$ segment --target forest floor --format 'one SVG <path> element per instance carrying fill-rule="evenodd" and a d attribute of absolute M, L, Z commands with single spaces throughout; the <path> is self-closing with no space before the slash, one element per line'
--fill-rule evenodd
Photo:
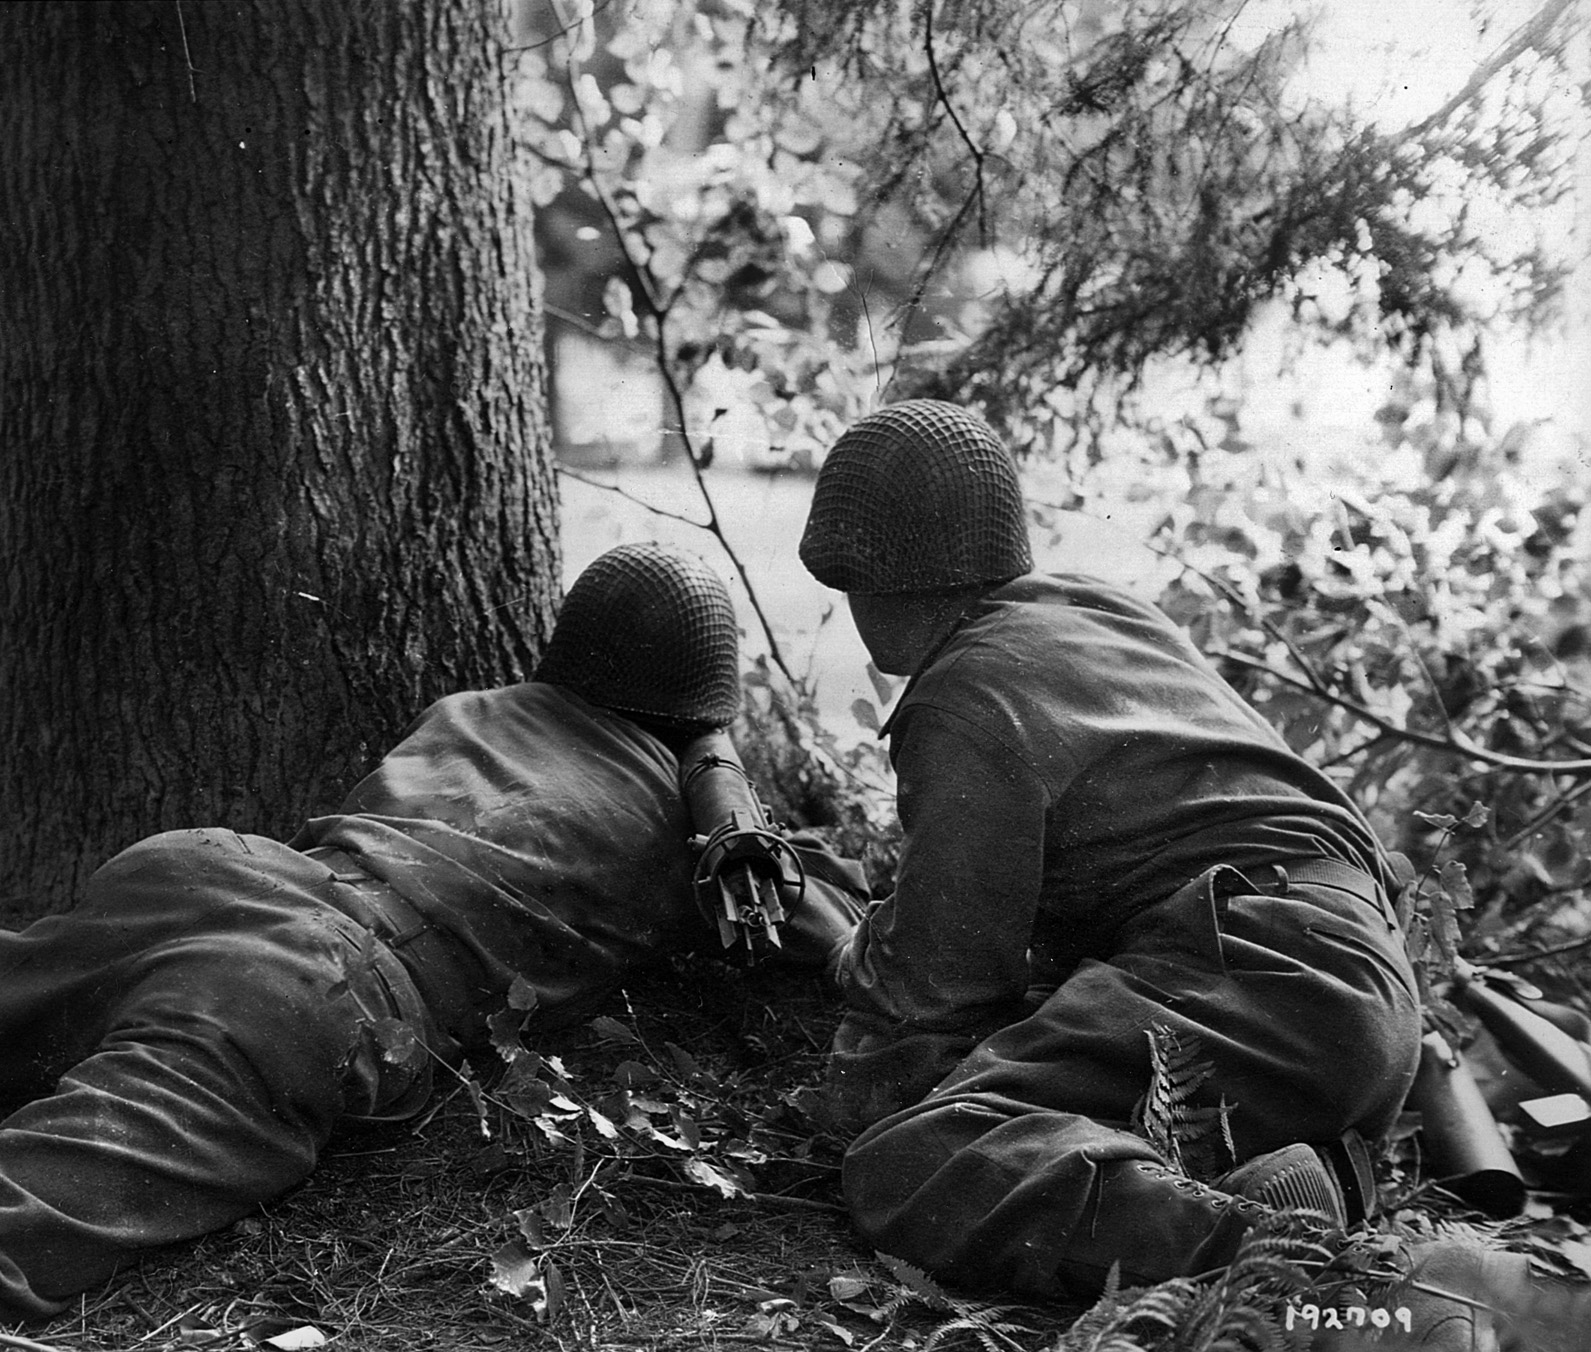
<path fill-rule="evenodd" d="M 415 1122 L 341 1131 L 312 1178 L 292 1194 L 223 1232 L 155 1256 L 84 1296 L 68 1314 L 0 1336 L 0 1346 L 106 1352 L 328 1347 L 348 1352 L 407 1349 L 820 1349 L 862 1352 L 1035 1352 L 1054 1347 L 1081 1307 L 979 1303 L 947 1292 L 867 1248 L 850 1227 L 839 1200 L 840 1141 L 818 1129 L 808 1112 L 838 1008 L 812 978 L 679 959 L 612 998 L 607 1009 L 580 1027 L 545 1039 L 503 1079 L 452 1080 Z M 1396 1165 L 1389 1185 L 1405 1197 L 1395 1211 L 1404 1232 L 1463 1231 L 1529 1251 L 1547 1270 L 1583 1277 L 1591 1264 L 1591 1234 L 1580 1211 L 1535 1205 L 1532 1217 L 1505 1227 L 1478 1222 Z"/>
<path fill-rule="evenodd" d="M 411 1123 L 340 1130 L 311 1179 L 293 1193 L 227 1230 L 155 1256 L 84 1296 L 69 1313 L 16 1331 L 40 1346 L 78 1351 L 331 1347 L 338 1350 L 546 1348 L 922 1348 L 955 1311 L 933 1307 L 878 1259 L 852 1231 L 839 1199 L 840 1142 L 816 1128 L 805 1111 L 838 1010 L 813 978 L 680 960 L 613 997 L 606 1012 L 576 1029 L 536 1041 L 546 1091 L 524 1092 L 528 1079 L 443 1083 L 431 1110 Z M 1000 1309 L 1024 1325 L 1004 1347 L 1041 1347 L 1078 1313 L 1059 1306 Z"/>

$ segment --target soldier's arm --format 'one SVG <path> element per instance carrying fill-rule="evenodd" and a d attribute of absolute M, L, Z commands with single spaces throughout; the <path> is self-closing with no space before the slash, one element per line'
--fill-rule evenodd
<path fill-rule="evenodd" d="M 841 962 L 841 984 L 849 1008 L 837 1036 L 831 1070 L 831 1093 L 837 1118 L 855 1125 L 916 1101 L 988 1033 L 1019 1015 L 1029 979 L 1028 949 L 1042 880 L 1047 790 L 1027 764 L 969 722 L 932 707 L 916 707 L 902 723 L 894 746 L 904 841 L 894 894 L 870 908 Z"/>

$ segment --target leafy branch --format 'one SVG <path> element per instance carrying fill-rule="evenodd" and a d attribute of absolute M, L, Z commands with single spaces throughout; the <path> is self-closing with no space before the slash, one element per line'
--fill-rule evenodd
<path fill-rule="evenodd" d="M 1546 50 L 1549 36 L 1559 20 L 1575 8 L 1578 0 L 1550 0 L 1537 13 L 1522 23 L 1496 51 L 1474 71 L 1464 85 L 1439 108 L 1423 120 L 1400 133 L 1399 139 L 1416 140 L 1448 120 L 1456 112 L 1473 102 L 1489 83 L 1527 52 Z"/>
<path fill-rule="evenodd" d="M 1223 649 L 1211 655 L 1260 673 L 1333 706 L 1341 708 L 1392 738 L 1438 752 L 1461 757 L 1495 768 L 1534 774 L 1568 774 L 1578 776 L 1591 775 L 1591 759 L 1544 760 L 1514 756 L 1480 747 L 1454 727 L 1446 738 L 1418 731 L 1395 723 L 1354 700 L 1279 670 L 1267 663 L 1230 649 Z"/>
<path fill-rule="evenodd" d="M 720 514 L 705 478 L 706 456 L 697 446 L 689 425 L 684 390 L 674 370 L 668 332 L 669 315 L 683 288 L 664 298 L 665 287 L 653 272 L 650 259 L 638 247 L 639 232 L 628 228 L 617 204 L 597 168 L 593 129 L 589 126 L 578 93 L 579 66 L 572 43 L 565 41 L 562 67 L 564 83 L 581 149 L 580 180 L 598 205 L 650 318 L 655 368 L 663 382 L 676 419 L 687 462 L 708 517 L 703 523 L 676 516 L 704 529 L 714 537 L 739 576 L 775 666 L 793 688 L 801 685 L 786 659 L 747 566 L 726 535 Z"/>

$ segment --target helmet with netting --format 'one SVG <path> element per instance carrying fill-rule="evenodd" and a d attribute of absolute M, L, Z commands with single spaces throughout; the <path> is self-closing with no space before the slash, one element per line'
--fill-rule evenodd
<path fill-rule="evenodd" d="M 737 712 L 741 698 L 738 627 L 728 590 L 718 575 L 696 556 L 659 543 L 625 544 L 606 552 L 584 570 L 569 589 L 534 679 L 563 686 L 595 704 L 686 728 L 715 728 L 727 725 Z"/>
<path fill-rule="evenodd" d="M 839 438 L 821 467 L 800 548 L 800 559 L 822 584 L 847 592 L 886 594 L 933 592 L 1013 578 L 1033 568 L 1024 504 L 1013 458 L 982 417 L 947 402 L 922 399 L 895 404 L 858 421 Z"/>

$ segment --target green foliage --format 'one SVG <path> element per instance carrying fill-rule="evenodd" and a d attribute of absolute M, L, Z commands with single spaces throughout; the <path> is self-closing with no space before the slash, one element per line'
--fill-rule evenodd
<path fill-rule="evenodd" d="M 1285 1313 L 1289 1303 L 1304 1298 L 1317 1303 L 1329 1303 L 1348 1288 L 1346 1277 L 1331 1270 L 1337 1255 L 1321 1244 L 1319 1224 L 1306 1213 L 1283 1213 L 1259 1223 L 1246 1236 L 1231 1264 L 1211 1281 L 1177 1278 L 1145 1289 L 1122 1291 L 1113 1278 L 1101 1298 L 1054 1343 L 1049 1352 L 1262 1352 L 1291 1346 Z"/>
<path fill-rule="evenodd" d="M 1424 891 L 1447 902 L 1426 910 L 1426 942 L 1446 960 L 1460 942 L 1517 945 L 1539 921 L 1579 934 L 1587 924 L 1585 838 L 1591 823 L 1591 667 L 1586 660 L 1591 607 L 1587 570 L 1591 541 L 1587 480 L 1570 455 L 1516 433 L 1493 439 L 1441 419 L 1428 398 L 1423 412 L 1388 427 L 1381 445 L 1324 448 L 1289 465 L 1235 441 L 1157 468 L 1185 486 L 1184 502 L 1164 517 L 1159 538 L 1183 568 L 1161 599 L 1299 754 L 1326 768 L 1370 814 L 1383 840 L 1418 861 L 1448 855 Z"/>
<path fill-rule="evenodd" d="M 745 674 L 746 698 L 734 734 L 748 771 L 774 818 L 790 827 L 814 829 L 837 854 L 862 862 L 873 890 L 881 895 L 892 887 L 901 838 L 887 756 L 878 742 L 842 743 L 819 715 L 811 691 L 789 684 L 762 658 Z"/>
<path fill-rule="evenodd" d="M 760 414 L 777 462 L 812 465 L 844 425 L 885 397 L 924 390 L 978 402 L 1061 483 L 1059 506 L 1112 516 L 1129 503 L 1182 570 L 1161 598 L 1296 749 L 1334 774 L 1394 848 L 1427 859 L 1439 836 L 1425 819 L 1487 806 L 1488 824 L 1445 842 L 1473 897 L 1465 942 L 1514 944 L 1532 916 L 1587 928 L 1586 874 L 1590 523 L 1585 465 L 1541 428 L 1493 425 L 1485 397 L 1485 342 L 1512 319 L 1550 316 L 1563 263 L 1535 233 L 1497 228 L 1513 209 L 1559 207 L 1584 110 L 1567 91 L 1563 5 L 1551 2 L 1448 106 L 1419 126 L 1387 133 L 1301 91 L 1294 78 L 1311 40 L 1300 23 L 1245 36 L 1236 4 L 920 4 L 726 0 L 680 5 L 549 7 L 541 36 L 512 55 L 543 214 L 597 238 L 609 272 L 602 310 L 583 319 L 614 338 L 649 342 L 673 394 L 696 473 L 714 461 L 721 418 L 731 405 Z M 1256 445 L 1221 365 L 1277 305 L 1290 310 L 1292 337 L 1394 352 L 1405 361 L 1375 427 L 1341 445 Z M 787 671 L 761 672 L 746 745 L 768 744 L 754 773 L 784 820 L 822 825 L 859 852 L 886 819 L 887 769 L 827 737 Z M 1453 909 L 1436 909 L 1428 937 L 1442 955 L 1454 948 Z"/>
<path fill-rule="evenodd" d="M 1150 1046 L 1151 1064 L 1150 1085 L 1135 1115 L 1134 1129 L 1144 1136 L 1172 1167 L 1194 1179 L 1209 1182 L 1226 1173 L 1237 1161 L 1229 1126 L 1230 1108 L 1223 1095 L 1217 1105 L 1197 1103 L 1200 1094 L 1213 1075 L 1213 1067 L 1193 1037 L 1179 1034 L 1177 1030 L 1157 1024 L 1144 1030 Z"/>
<path fill-rule="evenodd" d="M 777 464 L 810 468 L 844 425 L 889 396 L 926 392 L 979 404 L 1059 489 L 1034 520 L 1051 525 L 1055 507 L 1112 515 L 1131 504 L 1176 572 L 1160 599 L 1295 750 L 1331 774 L 1393 848 L 1428 864 L 1401 898 L 1428 1007 L 1460 951 L 1507 958 L 1544 941 L 1591 935 L 1586 839 L 1591 827 L 1591 516 L 1584 453 L 1538 427 L 1497 424 L 1485 399 L 1488 344 L 1552 318 L 1564 263 L 1537 234 L 1496 228 L 1517 210 L 1561 208 L 1585 114 L 1567 67 L 1562 4 L 1549 3 L 1499 60 L 1426 123 L 1389 132 L 1301 92 L 1294 78 L 1311 40 L 1302 23 L 1242 38 L 1239 4 L 781 2 L 646 3 L 572 7 L 514 58 L 543 215 L 599 239 L 609 273 L 600 308 L 577 318 L 617 340 L 648 343 L 672 395 L 697 476 L 716 460 L 721 418 L 732 404 L 760 415 Z M 740 739 L 752 774 L 782 821 L 820 827 L 887 887 L 894 860 L 887 769 L 874 749 L 841 746 L 777 658 L 755 669 Z M 1373 425 L 1342 441 L 1258 442 L 1225 365 L 1279 309 L 1289 317 L 1289 341 L 1357 352 L 1389 391 Z M 1164 1094 L 1144 1124 L 1175 1147 L 1187 1066 L 1158 1044 Z"/>
<path fill-rule="evenodd" d="M 1466 407 L 1484 371 L 1487 336 L 1503 318 L 1542 322 L 1556 311 L 1567 264 L 1542 237 L 1496 227 L 1511 211 L 1560 208 L 1573 182 L 1573 145 L 1585 122 L 1566 55 L 1564 5 L 1551 3 L 1515 50 L 1439 116 L 1388 133 L 1299 84 L 1311 34 L 1296 18 L 1260 35 L 1244 26 L 1241 0 L 918 4 L 707 0 L 693 5 L 547 6 L 543 38 L 514 54 L 542 206 L 605 239 L 607 314 L 585 317 L 618 336 L 656 337 L 700 427 L 699 464 L 710 458 L 712 414 L 732 398 L 760 410 L 778 456 L 810 464 L 843 426 L 889 393 L 929 393 L 976 402 L 1023 447 L 1088 446 L 1096 455 L 1111 421 L 1143 415 L 1129 400 L 1148 371 L 1169 357 L 1217 365 L 1239 348 L 1266 303 L 1287 304 L 1300 327 L 1393 353 L 1430 379 L 1445 405 Z"/>

